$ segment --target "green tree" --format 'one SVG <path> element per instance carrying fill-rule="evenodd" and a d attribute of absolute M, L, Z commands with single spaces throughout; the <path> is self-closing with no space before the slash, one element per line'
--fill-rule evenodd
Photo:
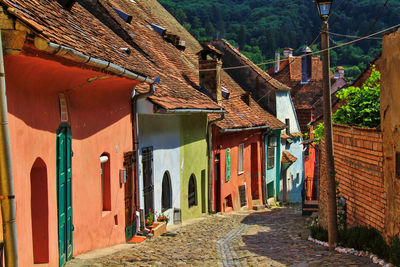
<path fill-rule="evenodd" d="M 345 100 L 346 104 L 339 108 L 333 116 L 334 122 L 344 124 L 371 128 L 379 126 L 381 120 L 380 115 L 380 80 L 381 76 L 379 71 L 373 66 L 370 76 L 361 87 L 356 87 L 352 86 L 341 90 L 336 94 L 341 100 Z"/>

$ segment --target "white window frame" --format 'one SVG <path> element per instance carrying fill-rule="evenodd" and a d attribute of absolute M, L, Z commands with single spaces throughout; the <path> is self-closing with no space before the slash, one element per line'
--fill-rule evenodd
<path fill-rule="evenodd" d="M 242 143 L 243 144 L 239 144 L 238 149 L 238 174 L 240 174 L 244 173 L 244 144 Z"/>

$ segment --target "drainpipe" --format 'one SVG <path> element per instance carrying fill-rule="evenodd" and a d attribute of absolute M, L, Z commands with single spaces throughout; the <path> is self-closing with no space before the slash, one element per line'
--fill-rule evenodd
<path fill-rule="evenodd" d="M 212 194 L 213 176 L 213 159 L 212 138 L 212 125 L 213 125 L 219 121 L 223 120 L 225 117 L 225 113 L 222 113 L 218 119 L 213 120 L 208 123 L 207 135 L 208 137 L 208 157 L 209 161 L 208 166 L 209 167 L 208 174 L 208 209 L 209 213 L 214 213 L 215 211 L 213 208 Z"/>
<path fill-rule="evenodd" d="M 133 142 L 133 150 L 135 154 L 135 166 L 134 171 L 135 187 L 138 193 L 136 195 L 136 202 L 138 205 L 135 212 L 139 210 L 140 205 L 139 188 L 139 154 L 138 150 L 139 146 L 138 137 L 139 131 L 138 126 L 137 103 L 139 99 L 147 98 L 155 93 L 155 88 L 154 84 L 157 82 L 158 84 L 160 80 L 157 78 L 154 82 L 150 84 L 150 89 L 147 93 L 139 94 L 134 90 L 131 107 L 132 105 L 132 120 Z M 144 218 L 140 218 L 140 230 L 144 230 L 144 226 L 142 222 L 144 221 Z M 141 216 L 143 215 L 141 212 Z"/>
<path fill-rule="evenodd" d="M 1 34 L 0 35 L 0 111 L 0 118 L 1 122 L 0 135 L 0 195 L 2 216 L 4 240 L 5 246 L 4 250 L 5 258 L 5 266 L 10 267 L 14 267 L 18 266 L 17 244 L 16 221 L 16 211 L 13 176 L 12 169 L 12 163 L 10 142 L 8 122 L 8 114 L 6 92 L 6 86 L 4 66 L 3 49 Z"/>
<path fill-rule="evenodd" d="M 267 200 L 268 196 L 267 197 L 266 182 L 266 152 L 265 154 L 266 146 L 266 141 L 265 143 L 266 137 L 269 131 L 264 131 L 262 134 L 262 142 L 261 140 L 262 149 L 262 187 L 263 205 L 267 204 Z"/>

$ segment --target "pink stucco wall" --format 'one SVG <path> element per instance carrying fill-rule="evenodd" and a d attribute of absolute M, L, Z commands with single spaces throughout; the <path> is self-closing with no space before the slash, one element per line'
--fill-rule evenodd
<path fill-rule="evenodd" d="M 33 254 L 31 212 L 31 196 L 30 173 L 33 164 L 38 156 L 45 162 L 47 170 L 49 227 L 49 266 L 58 266 L 58 237 L 56 175 L 56 131 L 60 124 L 58 92 L 63 92 L 67 95 L 69 108 L 70 122 L 73 140 L 72 147 L 74 155 L 72 160 L 73 222 L 75 229 L 73 233 L 73 254 L 76 255 L 93 249 L 125 242 L 124 186 L 119 184 L 119 169 L 123 167 L 123 153 L 132 150 L 132 131 L 130 117 L 130 98 L 132 90 L 137 82 L 115 77 L 88 82 L 88 78 L 106 75 L 104 74 L 30 56 L 5 56 L 5 64 L 10 133 L 17 212 L 17 226 L 19 266 L 33 266 Z M 111 211 L 102 212 L 100 164 L 99 157 L 104 152 L 109 153 L 111 162 Z M 117 226 L 114 215 L 118 217 Z"/>

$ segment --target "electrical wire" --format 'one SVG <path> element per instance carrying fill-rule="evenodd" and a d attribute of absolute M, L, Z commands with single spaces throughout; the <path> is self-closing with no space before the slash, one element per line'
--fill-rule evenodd
<path fill-rule="evenodd" d="M 386 0 L 384 4 L 379 13 L 372 24 L 370 26 L 367 31 L 363 34 L 361 35 L 366 35 L 370 33 L 370 30 L 371 32 L 382 15 L 385 8 L 389 1 L 390 0 Z"/>
<path fill-rule="evenodd" d="M 396 24 L 398 25 L 395 25 L 377 32 L 363 37 L 358 38 L 354 40 L 341 44 L 322 50 L 314 51 L 316 52 L 307 53 L 307 55 L 312 55 L 319 54 L 323 52 L 331 50 L 350 45 L 351 44 L 362 41 L 383 33 L 400 27 L 400 24 Z M 253 66 L 245 65 L 240 65 L 242 66 L 226 67 L 221 69 L 226 70 L 230 70 L 244 68 L 250 68 Z M 277 62 L 278 61 L 272 60 L 257 64 L 253 63 L 254 65 L 259 66 L 272 64 Z M 203 69 L 199 71 L 212 71 L 217 69 Z M 302 57 L 306 55 L 304 55 L 299 56 Z"/>
<path fill-rule="evenodd" d="M 337 20 L 341 15 L 343 12 L 348 6 L 350 2 L 350 0 L 347 0 L 346 4 L 344 6 L 339 13 L 335 18 L 334 20 L 329 23 L 332 28 L 333 26 Z"/>
<path fill-rule="evenodd" d="M 334 35 L 342 37 L 353 38 L 358 39 L 356 38 L 361 38 L 362 36 L 349 35 L 336 33 L 330 32 L 329 33 L 330 35 Z M 382 40 L 382 37 L 372 37 L 370 38 L 367 39 Z"/>

